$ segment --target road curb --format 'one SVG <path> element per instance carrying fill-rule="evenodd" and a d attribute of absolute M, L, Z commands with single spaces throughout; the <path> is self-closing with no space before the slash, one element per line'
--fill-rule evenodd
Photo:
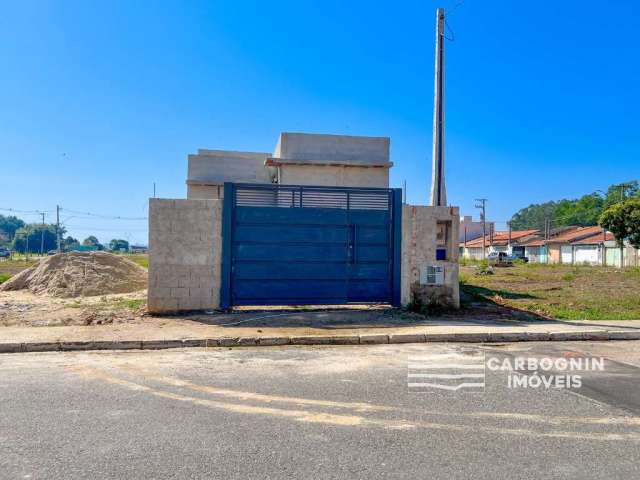
<path fill-rule="evenodd" d="M 50 342 L 0 343 L 0 354 L 7 353 L 107 350 L 151 350 L 181 348 L 271 346 L 296 345 L 362 345 L 428 343 L 504 343 L 538 341 L 613 341 L 640 340 L 640 331 L 595 331 L 555 332 L 479 332 L 408 334 L 371 334 L 332 336 L 328 335 L 249 337 L 226 337 L 202 339 L 132 340 L 99 341 Z"/>

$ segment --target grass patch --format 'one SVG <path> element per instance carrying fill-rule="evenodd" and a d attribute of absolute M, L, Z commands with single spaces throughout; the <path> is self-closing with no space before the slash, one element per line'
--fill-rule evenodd
<path fill-rule="evenodd" d="M 123 299 L 118 301 L 112 306 L 116 310 L 136 310 L 140 308 L 146 304 L 146 300 L 142 299 Z"/>
<path fill-rule="evenodd" d="M 640 268 L 631 268 L 621 269 L 612 267 L 528 264 L 504 268 L 496 268 L 493 275 L 476 275 L 477 268 L 460 266 L 460 289 L 474 298 L 558 319 L 583 320 L 617 320 L 640 319 Z"/>
<path fill-rule="evenodd" d="M 140 254 L 135 254 L 131 255 L 128 255 L 125 257 L 142 267 L 146 269 L 148 269 L 149 265 L 149 262 L 148 255 Z"/>
<path fill-rule="evenodd" d="M 25 269 L 30 267 L 34 265 L 38 260 L 32 257 L 29 261 L 22 259 L 0 259 L 0 275 L 9 275 L 9 277 L 15 275 Z"/>
<path fill-rule="evenodd" d="M 0 273 L 0 284 L 4 283 L 12 277 L 12 275 L 8 273 Z"/>

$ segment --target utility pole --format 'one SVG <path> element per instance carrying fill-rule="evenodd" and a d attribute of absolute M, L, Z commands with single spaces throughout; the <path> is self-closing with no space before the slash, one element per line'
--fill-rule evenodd
<path fill-rule="evenodd" d="M 602 244 L 602 265 L 606 267 L 606 229 L 603 228 L 602 231 L 603 235 Z"/>
<path fill-rule="evenodd" d="M 156 198 L 156 182 L 153 182 L 153 198 Z"/>
<path fill-rule="evenodd" d="M 546 254 L 545 256 L 547 265 L 549 262 L 549 257 L 550 255 L 548 243 L 549 233 L 548 229 L 549 223 L 548 225 L 549 219 L 545 216 L 544 223 L 544 230 L 545 250 Z"/>
<path fill-rule="evenodd" d="M 617 186 L 620 188 L 620 201 L 623 202 L 624 202 L 626 189 L 632 186 L 632 184 L 628 183 L 622 183 Z"/>
<path fill-rule="evenodd" d="M 620 201 L 622 204 L 625 200 L 625 193 L 626 189 L 630 187 L 632 185 L 629 183 L 622 183 L 619 185 L 620 189 Z M 623 268 L 624 266 L 624 239 L 621 239 L 620 244 L 620 267 Z"/>
<path fill-rule="evenodd" d="M 487 199 L 485 198 L 475 199 L 476 202 L 480 202 L 475 204 L 475 208 L 481 209 L 481 217 L 483 234 L 482 247 L 482 259 L 485 259 L 486 255 L 486 203 Z"/>
<path fill-rule="evenodd" d="M 56 205 L 56 235 L 57 249 L 57 253 L 61 253 L 60 229 L 59 217 L 60 209 L 59 205 Z"/>
<path fill-rule="evenodd" d="M 40 254 L 41 256 L 43 255 L 44 247 L 44 240 L 45 220 L 45 213 L 41 213 L 42 217 L 42 221 L 41 238 Z"/>
<path fill-rule="evenodd" d="M 509 221 L 507 222 L 508 230 L 508 246 L 509 254 L 512 254 L 512 249 L 511 245 L 512 241 L 512 230 L 511 221 Z"/>
<path fill-rule="evenodd" d="M 444 97 L 444 46 L 445 12 L 443 8 L 436 9 L 436 35 L 435 58 L 434 101 L 433 133 L 432 166 L 431 206 L 447 206 L 444 176 L 444 132 L 445 120 Z"/>
<path fill-rule="evenodd" d="M 402 203 L 405 204 L 406 204 L 407 192 L 407 187 L 406 180 L 407 179 L 403 180 L 403 196 Z"/>

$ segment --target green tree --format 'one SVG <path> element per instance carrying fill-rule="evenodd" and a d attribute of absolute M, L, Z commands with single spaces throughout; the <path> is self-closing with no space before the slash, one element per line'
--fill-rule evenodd
<path fill-rule="evenodd" d="M 543 231 L 545 227 L 545 219 L 549 219 L 554 217 L 557 206 L 556 202 L 551 201 L 541 204 L 533 204 L 520 210 L 513 215 L 511 221 L 511 225 L 514 230 L 537 229 Z"/>
<path fill-rule="evenodd" d="M 543 231 L 545 227 L 545 219 L 550 220 L 552 228 L 567 226 L 592 226 L 598 224 L 598 220 L 603 211 L 610 206 L 621 202 L 622 196 L 620 183 L 609 187 L 604 195 L 594 192 L 575 199 L 564 199 L 557 201 L 551 201 L 539 204 L 533 204 L 516 212 L 511 219 L 512 228 L 518 230 L 535 228 Z M 640 186 L 638 181 L 629 181 L 624 183 L 625 198 L 640 198 Z"/>
<path fill-rule="evenodd" d="M 104 248 L 100 243 L 96 236 L 91 235 L 83 240 L 82 245 L 84 246 L 93 247 L 97 247 L 100 251 Z"/>
<path fill-rule="evenodd" d="M 18 218 L 14 216 L 8 216 L 0 215 L 0 244 L 4 244 L 7 245 L 11 243 L 14 237 L 17 230 L 25 226 L 25 222 Z"/>
<path fill-rule="evenodd" d="M 599 224 L 604 228 L 611 231 L 621 247 L 625 238 L 636 248 L 640 248 L 640 198 L 633 198 L 622 202 L 618 203 L 607 208 L 602 214 L 599 219 Z"/>
<path fill-rule="evenodd" d="M 119 239 L 112 239 L 109 244 L 109 246 L 110 250 L 117 251 L 128 251 L 129 249 L 129 244 L 127 240 Z"/>
<path fill-rule="evenodd" d="M 57 242 L 55 225 L 29 224 L 18 229 L 15 233 L 12 243 L 12 249 L 21 253 L 40 253 L 41 249 L 43 253 L 57 248 Z"/>
<path fill-rule="evenodd" d="M 80 242 L 76 239 L 70 236 L 68 236 L 62 240 L 62 249 L 65 251 L 71 251 L 78 248 L 80 246 Z"/>
<path fill-rule="evenodd" d="M 619 203 L 622 199 L 624 193 L 625 198 L 629 198 L 640 197 L 640 183 L 636 180 L 631 181 L 627 181 L 620 184 L 611 185 L 607 190 L 605 201 L 606 207 Z M 623 191 L 621 185 L 625 185 L 624 192 Z"/>

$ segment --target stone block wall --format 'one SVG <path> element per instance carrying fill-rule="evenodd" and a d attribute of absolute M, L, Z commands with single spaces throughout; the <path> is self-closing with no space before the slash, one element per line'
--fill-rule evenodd
<path fill-rule="evenodd" d="M 172 313 L 183 311 L 219 308 L 222 237 L 221 233 L 222 219 L 222 200 L 182 199 L 150 199 L 149 216 L 149 271 L 148 308 L 151 313 Z"/>
<path fill-rule="evenodd" d="M 402 217 L 402 255 L 401 278 L 401 302 L 405 307 L 413 302 L 425 304 L 433 302 L 458 309 L 460 305 L 458 276 L 459 272 L 458 257 L 459 251 L 458 247 L 459 211 L 458 207 L 437 207 L 404 205 Z M 443 285 L 425 285 L 420 282 L 421 273 L 427 265 L 440 266 L 444 267 L 444 280 Z M 446 260 L 436 260 L 437 232 L 438 222 L 446 222 L 449 227 L 447 242 L 447 253 Z"/>

